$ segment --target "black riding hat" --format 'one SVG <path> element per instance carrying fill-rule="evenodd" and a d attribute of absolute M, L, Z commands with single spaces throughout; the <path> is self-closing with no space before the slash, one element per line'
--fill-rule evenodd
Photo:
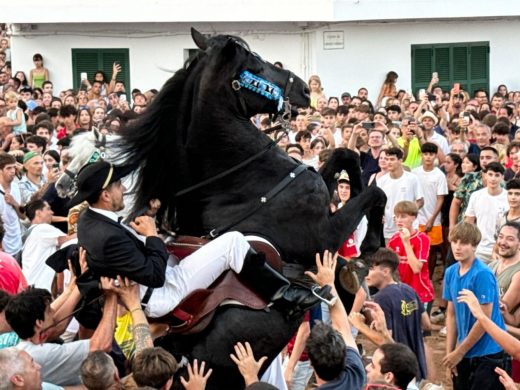
<path fill-rule="evenodd" d="M 137 167 L 133 165 L 116 166 L 108 162 L 100 160 L 90 164 L 81 169 L 78 175 L 76 184 L 78 189 L 76 194 L 69 202 L 68 206 L 72 207 L 84 201 L 90 197 L 98 193 L 107 188 L 110 184 L 115 182 L 126 176 Z"/>

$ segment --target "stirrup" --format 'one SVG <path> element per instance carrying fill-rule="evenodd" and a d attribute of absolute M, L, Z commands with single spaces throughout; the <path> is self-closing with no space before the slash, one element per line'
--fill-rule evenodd
<path fill-rule="evenodd" d="M 336 304 L 338 297 L 331 294 L 332 298 L 329 300 L 323 297 L 317 293 L 317 289 L 318 290 L 322 287 L 316 286 L 315 286 L 311 288 L 311 291 L 313 295 L 326 304 L 330 307 L 334 306 Z"/>

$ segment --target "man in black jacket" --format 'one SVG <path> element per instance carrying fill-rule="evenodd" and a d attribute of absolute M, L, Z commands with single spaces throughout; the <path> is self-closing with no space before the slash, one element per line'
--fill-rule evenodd
<path fill-rule="evenodd" d="M 242 234 L 235 232 L 229 232 L 212 241 L 177 264 L 168 254 L 164 243 L 158 236 L 154 219 L 148 216 L 139 216 L 127 226 L 120 223 L 116 213 L 124 208 L 123 194 L 126 190 L 120 179 L 130 172 L 129 167 L 117 167 L 105 161 L 99 161 L 89 165 L 80 171 L 77 182 L 78 193 L 71 201 L 71 206 L 86 200 L 90 206 L 80 217 L 78 223 L 78 244 L 86 249 L 89 271 L 94 279 L 104 275 L 114 278 L 119 275 L 141 284 L 141 296 L 149 298 L 144 312 L 150 317 L 160 317 L 167 314 L 184 298 L 195 289 L 206 288 L 214 282 L 225 270 L 232 269 L 262 297 L 269 301 L 276 301 L 291 311 L 303 311 L 313 306 L 321 300 L 316 295 L 330 299 L 330 287 L 315 288 L 314 295 L 311 290 L 290 284 L 288 280 L 269 266 L 262 255 L 254 252 Z"/>

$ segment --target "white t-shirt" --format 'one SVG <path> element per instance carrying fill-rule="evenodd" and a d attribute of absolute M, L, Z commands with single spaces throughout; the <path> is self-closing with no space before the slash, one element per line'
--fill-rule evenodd
<path fill-rule="evenodd" d="M 340 146 L 343 142 L 342 133 L 342 129 L 340 128 L 336 128 L 333 134 L 333 135 L 335 142 L 335 146 L 336 148 Z"/>
<path fill-rule="evenodd" d="M 4 225 L 5 233 L 2 243 L 5 252 L 11 255 L 15 255 L 21 250 L 22 246 L 20 222 L 17 213 L 13 207 L 5 202 L 4 195 L 0 194 L 0 215 Z M 21 204 L 21 196 L 17 182 L 13 181 L 10 187 L 10 192 L 18 204 Z M 0 188 L 4 192 L 5 192 L 4 188 Z"/>
<path fill-rule="evenodd" d="M 433 131 L 433 135 L 426 141 L 434 143 L 442 150 L 442 152 L 446 155 L 450 153 L 448 142 L 446 138 L 435 131 Z"/>
<path fill-rule="evenodd" d="M 41 377 L 43 381 L 62 386 L 71 386 L 81 384 L 80 375 L 80 367 L 82 363 L 86 358 L 89 352 L 90 344 L 90 340 L 82 340 L 61 344 L 46 343 L 38 345 L 28 341 L 22 341 L 15 348 L 26 351 L 41 367 Z"/>
<path fill-rule="evenodd" d="M 438 195 L 444 195 L 448 194 L 447 182 L 445 174 L 440 169 L 436 167 L 431 171 L 425 171 L 423 167 L 421 166 L 416 168 L 412 172 L 418 177 L 424 196 L 424 205 L 419 211 L 417 220 L 420 225 L 425 225 L 432 215 L 435 209 Z M 434 222 L 433 226 L 441 226 L 441 213 L 439 212 Z"/>
<path fill-rule="evenodd" d="M 66 236 L 62 231 L 49 224 L 40 224 L 30 227 L 30 232 L 25 242 L 22 254 L 22 269 L 29 285 L 35 285 L 35 287 L 50 290 L 55 273 L 55 271 L 45 263 L 48 257 L 54 253 L 57 249 L 58 243 L 58 237 Z"/>
<path fill-rule="evenodd" d="M 509 209 L 507 198 L 507 191 L 503 189 L 499 195 L 493 196 L 489 194 L 487 188 L 483 188 L 471 194 L 465 214 L 465 216 L 476 217 L 476 224 L 481 233 L 482 237 L 476 251 L 490 256 L 494 245 L 496 241 L 495 238 L 496 227 L 499 216 Z"/>
<path fill-rule="evenodd" d="M 387 197 L 387 202 L 385 208 L 384 236 L 387 240 L 398 231 L 394 220 L 394 205 L 400 201 L 415 201 L 424 198 L 420 183 L 416 175 L 406 171 L 404 171 L 401 177 L 397 179 L 392 179 L 389 173 L 388 173 L 379 178 L 376 183 L 385 193 Z"/>

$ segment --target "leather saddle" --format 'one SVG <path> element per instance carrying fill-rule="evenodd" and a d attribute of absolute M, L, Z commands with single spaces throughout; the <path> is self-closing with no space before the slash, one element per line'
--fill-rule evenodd
<path fill-rule="evenodd" d="M 228 270 L 221 275 L 213 284 L 206 289 L 197 289 L 184 298 L 169 314 L 160 318 L 149 318 L 149 322 L 169 323 L 171 333 L 186 334 L 193 334 L 203 331 L 211 321 L 217 308 L 225 302 L 236 303 L 255 310 L 262 310 L 267 308 L 268 303 L 242 282 L 234 271 Z M 188 236 L 179 236 L 175 241 L 167 244 L 167 249 L 169 253 L 177 257 L 180 261 L 194 252 L 208 242 L 206 239 Z M 263 241 L 248 241 L 255 251 L 264 253 L 268 262 L 272 267 L 281 272 L 282 262 L 278 252 L 272 247 Z"/>

